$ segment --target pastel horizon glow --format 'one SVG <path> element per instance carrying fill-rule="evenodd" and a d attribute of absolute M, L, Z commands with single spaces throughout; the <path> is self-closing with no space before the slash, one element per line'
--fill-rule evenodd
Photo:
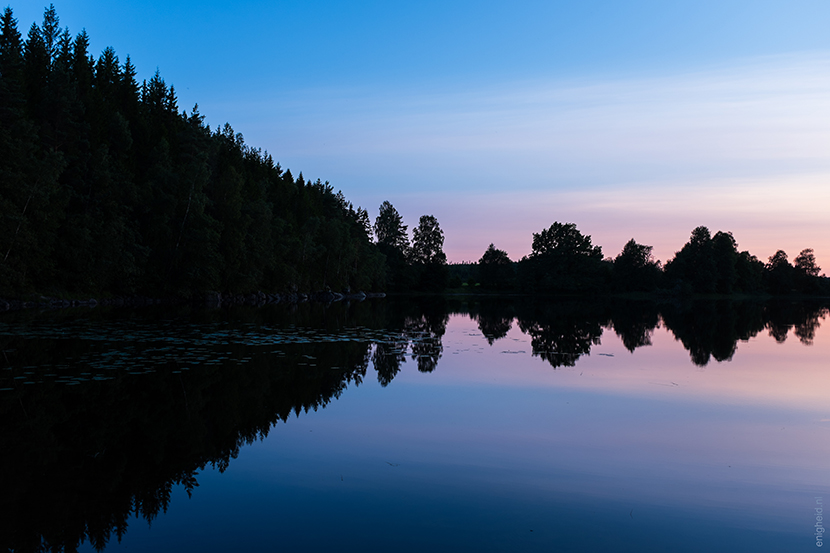
<path fill-rule="evenodd" d="M 784 342 L 777 342 L 766 329 L 748 340 L 739 341 L 732 359 L 720 362 L 712 358 L 705 367 L 695 366 L 675 335 L 662 323 L 650 333 L 651 344 L 629 352 L 612 328 L 604 327 L 600 342 L 586 355 L 580 356 L 573 367 L 563 366 L 552 369 L 548 362 L 533 354 L 530 337 L 521 330 L 514 318 L 506 336 L 488 344 L 476 322 L 463 315 L 451 315 L 443 339 L 444 351 L 435 374 L 441 378 L 427 378 L 410 367 L 402 371 L 395 380 L 426 386 L 451 386 L 463 383 L 501 388 L 518 387 L 533 389 L 551 388 L 600 392 L 605 395 L 674 402 L 703 402 L 754 407 L 795 409 L 813 412 L 813 423 L 830 423 L 824 391 L 830 386 L 830 374 L 826 370 L 825 360 L 830 352 L 830 322 L 824 312 L 818 320 L 819 325 L 809 345 L 801 343 L 791 328 Z M 470 370 L 469 356 L 474 356 L 474 370 Z"/>
<path fill-rule="evenodd" d="M 668 6 L 658 2 L 528 2 L 519 6 L 496 2 L 420 3 L 416 6 L 334 2 L 117 2 L 68 0 L 54 3 L 62 23 L 74 34 L 86 27 L 94 55 L 112 45 L 122 61 L 130 54 L 142 80 L 156 71 L 177 90 L 180 109 L 198 108 L 213 127 L 229 122 L 250 146 L 263 148 L 293 174 L 328 181 L 374 218 L 382 201 L 391 200 L 411 230 L 423 213 L 436 215 L 446 235 L 445 250 L 450 261 L 477 260 L 491 242 L 515 259 L 530 252 L 531 236 L 556 221 L 574 223 L 614 257 L 629 238 L 654 246 L 654 256 L 666 262 L 681 248 L 696 225 L 732 232 L 741 248 L 765 260 L 780 248 L 793 258 L 804 248 L 814 248 L 819 265 L 830 274 L 830 37 L 821 23 L 830 17 L 830 5 L 815 0 L 790 3 L 736 1 L 725 5 L 708 0 L 689 6 Z M 42 18 L 43 6 L 11 4 L 23 35 Z"/>

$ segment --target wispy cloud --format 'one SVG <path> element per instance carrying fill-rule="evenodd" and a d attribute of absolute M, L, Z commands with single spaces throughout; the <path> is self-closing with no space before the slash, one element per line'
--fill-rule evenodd
<path fill-rule="evenodd" d="M 420 163 L 466 179 L 458 187 L 502 187 L 506 176 L 522 187 L 619 184 L 627 181 L 670 176 L 751 176 L 777 172 L 830 170 L 830 101 L 830 56 L 804 55 L 763 58 L 686 74 L 602 81 L 509 83 L 468 90 L 441 91 L 375 90 L 305 91 L 302 98 L 291 96 L 272 103 L 280 123 L 264 141 L 278 143 L 280 154 L 316 165 L 322 159 L 327 166 L 340 160 L 382 173 L 374 177 L 380 186 L 388 187 L 390 182 L 412 185 L 419 179 L 407 171 L 394 171 L 407 159 L 420 159 Z M 482 168 L 482 155 L 492 161 Z"/>
<path fill-rule="evenodd" d="M 610 254 L 633 234 L 642 241 L 656 243 L 671 237 L 675 244 L 657 247 L 664 260 L 680 247 L 695 224 L 708 224 L 735 231 L 740 242 L 764 257 L 770 249 L 812 247 L 830 263 L 830 227 L 825 214 L 830 198 L 830 54 L 815 53 L 750 59 L 691 72 L 625 78 L 510 82 L 458 89 L 315 90 L 289 91 L 261 101 L 259 112 L 269 114 L 256 122 L 245 122 L 254 144 L 266 144 L 286 166 L 329 179 L 362 206 L 376 207 L 383 199 L 400 200 L 399 209 L 411 220 L 422 212 L 435 212 L 448 232 L 448 248 L 459 258 L 471 258 L 491 241 L 508 241 L 514 257 L 527 251 L 531 234 L 558 219 L 596 226 Z"/>

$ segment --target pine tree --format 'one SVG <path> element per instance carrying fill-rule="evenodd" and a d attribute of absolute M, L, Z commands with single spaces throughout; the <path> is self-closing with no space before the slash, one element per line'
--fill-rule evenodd
<path fill-rule="evenodd" d="M 22 78 L 21 74 L 23 65 L 23 49 L 22 38 L 17 26 L 17 22 L 10 7 L 6 7 L 0 20 L 0 82 L 4 82 L 5 86 L 10 87 L 12 82 L 18 81 Z"/>
<path fill-rule="evenodd" d="M 55 9 L 54 4 L 50 4 L 50 6 L 45 10 L 43 22 L 41 28 L 41 34 L 50 66 L 57 56 L 59 49 L 59 39 L 61 34 L 58 16 Z"/>

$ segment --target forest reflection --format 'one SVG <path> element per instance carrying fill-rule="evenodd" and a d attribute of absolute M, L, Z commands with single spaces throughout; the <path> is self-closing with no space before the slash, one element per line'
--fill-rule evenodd
<path fill-rule="evenodd" d="M 371 365 L 381 386 L 389 386 L 408 361 L 424 374 L 439 370 L 449 316 L 465 316 L 473 319 L 490 346 L 505 338 L 514 325 L 531 338 L 532 353 L 555 369 L 574 365 L 600 343 L 604 331 L 614 332 L 630 352 L 650 345 L 656 328 L 665 327 L 684 346 L 695 366 L 728 360 L 736 354 L 738 342 L 765 332 L 780 343 L 792 337 L 809 346 L 829 309 L 824 303 L 705 301 L 660 304 L 655 302 L 562 300 L 452 299 L 434 297 L 344 304 L 205 311 L 89 312 L 83 313 L 24 314 L 0 320 L 0 342 L 6 366 L 0 373 L 0 439 L 5 453 L 0 459 L 0 509 L 6 515 L 0 524 L 0 548 L 13 551 L 75 551 L 85 540 L 99 549 L 124 535 L 132 515 L 151 521 L 167 509 L 174 487 L 181 485 L 190 494 L 198 485 L 198 473 L 210 465 L 224 471 L 243 446 L 266 437 L 275 425 L 312 410 L 324 408 L 349 386 L 362 384 Z M 185 371 L 181 361 L 163 359 L 152 369 L 136 374 L 136 367 L 150 358 L 148 350 L 172 340 L 172 349 L 182 351 L 189 342 L 202 344 Z M 130 360 L 123 366 L 100 369 L 76 360 L 118 355 L 120 351 Z M 73 334 L 101 333 L 111 352 L 98 340 L 67 337 Z M 76 373 L 75 382 L 50 380 L 50 375 Z"/>
<path fill-rule="evenodd" d="M 530 337 L 534 355 L 539 356 L 553 367 L 574 366 L 581 356 L 589 354 L 593 346 L 599 345 L 604 331 L 611 330 L 618 336 L 628 351 L 651 345 L 653 332 L 663 324 L 690 354 L 691 360 L 695 365 L 705 366 L 713 359 L 719 362 L 730 360 L 736 351 L 738 342 L 748 340 L 766 330 L 778 343 L 785 341 L 791 331 L 801 343 L 810 346 L 822 319 L 829 313 L 826 304 L 801 302 L 740 302 L 726 300 L 660 304 L 654 302 L 618 301 L 589 302 L 575 300 L 550 302 L 487 302 L 469 306 L 469 311 L 459 310 L 477 321 L 480 330 L 490 344 L 506 336 L 514 323 Z"/>

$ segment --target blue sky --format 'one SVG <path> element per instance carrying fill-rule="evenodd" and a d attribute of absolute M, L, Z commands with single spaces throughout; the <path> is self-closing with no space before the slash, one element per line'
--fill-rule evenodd
<path fill-rule="evenodd" d="M 830 33 L 830 4 L 818 1 L 652 2 L 277 2 L 71 1 L 55 2 L 62 23 L 75 33 L 86 27 L 95 54 L 112 45 L 122 60 L 129 54 L 144 79 L 158 68 L 167 82 L 176 86 L 180 107 L 190 109 L 196 102 L 212 126 L 229 122 L 251 145 L 263 148 L 296 174 L 328 180 L 373 216 L 382 200 L 391 200 L 411 227 L 423 213 L 436 214 L 447 236 L 445 246 L 450 260 L 477 259 L 491 241 L 517 258 L 529 252 L 531 235 L 555 221 L 574 222 L 613 256 L 630 237 L 653 246 L 663 261 L 684 243 L 694 225 L 733 231 L 740 245 L 764 259 L 781 247 L 794 257 L 802 247 L 815 247 L 821 266 L 830 266 L 830 185 Z M 24 35 L 33 21 L 40 21 L 45 3 L 11 4 Z"/>

